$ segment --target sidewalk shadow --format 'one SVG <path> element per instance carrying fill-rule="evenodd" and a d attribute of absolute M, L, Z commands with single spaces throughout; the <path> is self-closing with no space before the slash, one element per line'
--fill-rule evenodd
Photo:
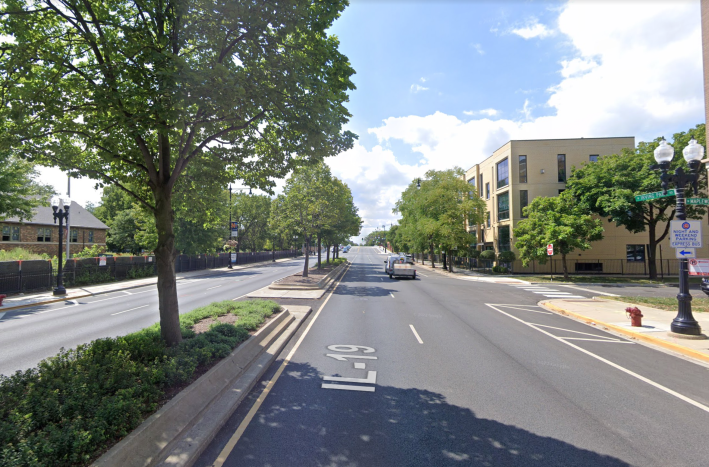
<path fill-rule="evenodd" d="M 290 363 L 229 457 L 225 465 L 254 466 L 286 465 L 291 466 L 455 466 L 466 465 L 535 467 L 568 466 L 618 467 L 630 465 L 622 460 L 581 448 L 557 439 L 538 435 L 524 429 L 489 419 L 478 418 L 473 411 L 449 403 L 442 394 L 414 388 L 408 389 L 377 385 L 374 393 L 321 389 L 322 378 L 315 368 L 307 364 Z"/>

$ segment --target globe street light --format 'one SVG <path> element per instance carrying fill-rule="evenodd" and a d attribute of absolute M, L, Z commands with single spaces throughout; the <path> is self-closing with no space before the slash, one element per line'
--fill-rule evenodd
<path fill-rule="evenodd" d="M 63 260 L 62 256 L 63 248 L 63 222 L 68 219 L 71 200 L 68 196 L 60 197 L 54 196 L 51 200 L 54 221 L 55 225 L 59 219 L 59 232 L 58 255 L 58 263 L 57 286 L 53 291 L 53 295 L 66 295 L 66 290 L 62 283 L 63 275 Z M 63 209 L 59 208 L 63 205 Z"/>
<path fill-rule="evenodd" d="M 651 166 L 652 169 L 661 171 L 660 177 L 663 194 L 667 194 L 669 183 L 675 184 L 676 202 L 676 220 L 686 221 L 685 189 L 689 186 L 689 190 L 693 189 L 697 193 L 698 171 L 703 154 L 704 148 L 693 139 L 683 151 L 683 157 L 687 162 L 690 170 L 687 174 L 681 166 L 674 170 L 674 174 L 669 174 L 670 164 L 674 155 L 674 148 L 663 139 L 653 153 L 658 164 Z M 689 292 L 688 259 L 679 259 L 679 292 L 677 296 L 678 302 L 678 313 L 671 325 L 671 331 L 678 334 L 696 336 L 701 335 L 701 328 L 698 323 L 693 317 L 691 306 L 692 297 Z"/>

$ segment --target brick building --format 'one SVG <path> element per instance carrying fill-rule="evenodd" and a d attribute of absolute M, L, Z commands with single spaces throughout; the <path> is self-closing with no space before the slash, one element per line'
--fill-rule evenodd
<path fill-rule="evenodd" d="M 10 218 L 0 221 L 0 249 L 8 250 L 19 247 L 39 254 L 44 253 L 51 255 L 57 255 L 59 238 L 58 225 L 54 223 L 52 207 L 40 206 L 34 210 L 33 219 L 20 222 L 19 218 Z M 72 201 L 69 213 L 70 223 L 70 252 L 74 254 L 94 245 L 105 246 L 108 227 L 77 203 Z"/>

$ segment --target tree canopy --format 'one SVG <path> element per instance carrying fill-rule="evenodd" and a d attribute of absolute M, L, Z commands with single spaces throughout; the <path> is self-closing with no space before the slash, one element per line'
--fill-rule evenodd
<path fill-rule="evenodd" d="M 519 222 L 514 230 L 515 246 L 518 250 L 520 258 L 525 266 L 534 259 L 544 265 L 548 258 L 546 246 L 553 243 L 555 254 L 561 254 L 564 277 L 568 280 L 568 270 L 566 260 L 567 255 L 576 249 L 585 250 L 591 248 L 591 242 L 603 239 L 603 230 L 601 219 L 594 219 L 589 213 L 587 207 L 578 203 L 567 190 L 556 197 L 536 197 L 529 206 L 524 208 L 524 214 L 528 217 Z"/>
<path fill-rule="evenodd" d="M 55 193 L 53 188 L 36 182 L 34 178 L 38 175 L 33 164 L 18 157 L 6 154 L 0 154 L 0 200 L 0 219 L 11 217 L 18 217 L 22 220 L 31 219 L 33 215 L 32 210 L 36 207 L 47 202 L 48 198 Z"/>
<path fill-rule="evenodd" d="M 635 149 L 624 149 L 621 153 L 600 157 L 597 162 L 587 163 L 579 168 L 574 168 L 570 177 L 567 181 L 567 189 L 578 201 L 587 206 L 591 212 L 609 220 L 633 233 L 649 232 L 648 268 L 650 277 L 656 279 L 657 271 L 655 260 L 657 245 L 668 236 L 670 222 L 675 216 L 675 197 L 659 198 L 651 201 L 635 202 L 635 196 L 662 190 L 658 172 L 649 168 L 656 163 L 653 152 L 662 138 L 657 138 L 651 142 L 640 142 Z M 686 147 L 693 136 L 702 147 L 706 145 L 705 125 L 701 124 L 686 132 L 681 132 L 673 135 L 672 144 L 676 150 L 671 166 L 672 171 L 679 166 L 686 168 L 686 164 L 680 152 Z M 687 205 L 687 218 L 701 218 L 706 212 L 706 208 L 701 206 Z M 699 188 L 703 193 L 706 188 L 705 170 L 701 170 Z"/>
<path fill-rule="evenodd" d="M 338 40 L 326 32 L 347 4 L 346 0 L 292 0 L 285 4 L 267 1 L 195 0 L 5 0 L 0 8 L 0 86 L 2 90 L 0 150 L 99 180 L 99 184 L 119 186 L 154 216 L 157 233 L 156 251 L 161 332 L 169 346 L 181 341 L 174 266 L 175 248 L 173 197 L 176 192 L 192 192 L 195 179 L 222 188 L 237 177 L 250 186 L 270 190 L 274 182 L 298 166 L 336 154 L 351 147 L 355 135 L 341 129 L 350 116 L 344 105 L 353 86 L 350 77 L 354 72 L 345 56 L 338 51 Z"/>

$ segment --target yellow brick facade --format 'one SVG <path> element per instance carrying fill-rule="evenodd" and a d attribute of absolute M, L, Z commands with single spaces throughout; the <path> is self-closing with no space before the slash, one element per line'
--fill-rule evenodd
<path fill-rule="evenodd" d="M 569 176 L 572 168 L 591 163 L 593 157 L 619 153 L 624 148 L 635 148 L 634 137 L 613 137 L 546 140 L 511 140 L 495 151 L 492 156 L 466 171 L 465 178 L 472 185 L 471 180 L 475 178 L 475 188 L 486 203 L 490 218 L 490 225 L 468 226 L 469 231 L 477 233 L 478 249 L 493 249 L 499 252 L 510 248 L 515 254 L 513 229 L 522 218 L 522 192 L 526 191 L 528 205 L 537 196 L 557 196 L 566 186 L 562 180 Z M 648 245 L 648 232 L 632 234 L 622 227 L 618 227 L 604 219 L 604 239 L 594 243 L 590 250 L 573 252 L 569 259 L 587 260 L 627 260 L 627 245 Z M 657 259 L 675 259 L 675 251 L 669 245 L 668 237 L 661 244 Z M 704 247 L 697 250 L 697 258 L 709 258 L 709 225 L 703 229 Z M 498 170 L 504 175 L 504 161 L 507 161 L 508 182 L 498 187 Z M 560 155 L 564 155 L 565 175 L 560 177 Z M 503 208 L 505 195 L 509 200 L 508 215 Z M 504 243 L 507 228 L 510 233 L 509 246 Z M 524 163 L 520 164 L 520 155 L 526 162 L 526 180 L 524 176 Z M 554 259 L 561 257 L 555 254 Z"/>

